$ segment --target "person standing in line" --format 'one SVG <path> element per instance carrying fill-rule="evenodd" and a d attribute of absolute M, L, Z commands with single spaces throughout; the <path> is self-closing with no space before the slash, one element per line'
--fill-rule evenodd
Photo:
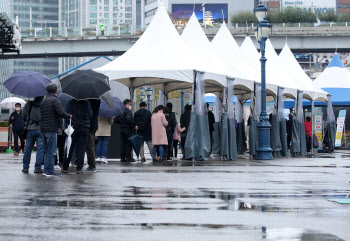
<path fill-rule="evenodd" d="M 192 109 L 191 105 L 187 104 L 186 105 L 184 108 L 184 113 L 182 114 L 180 118 L 180 122 L 181 128 L 185 128 L 185 129 L 181 134 L 181 143 L 183 158 L 185 161 L 185 145 L 187 134 L 188 129 L 191 117 L 191 109 Z"/>
<path fill-rule="evenodd" d="M 168 102 L 166 106 L 170 110 L 171 114 L 170 114 L 172 118 L 175 122 L 174 121 L 175 126 L 174 124 L 174 130 L 172 134 L 172 139 L 171 137 L 172 143 L 170 153 L 170 158 L 173 158 L 174 154 L 173 156 L 173 143 L 174 145 L 173 141 L 176 127 L 179 123 L 179 122 L 178 118 L 179 119 L 177 115 L 177 113 L 173 112 L 173 104 L 170 102 Z"/>
<path fill-rule="evenodd" d="M 54 156 L 56 152 L 57 146 L 57 134 L 59 127 L 61 124 L 61 118 L 67 119 L 71 119 L 73 117 L 64 111 L 60 102 L 57 97 L 57 85 L 51 82 L 46 88 L 47 94 L 41 103 L 40 106 L 41 121 L 40 128 L 42 133 L 43 139 L 45 156 L 44 161 L 44 175 L 48 177 L 57 175 L 54 171 Z"/>
<path fill-rule="evenodd" d="M 168 143 L 164 148 L 165 149 L 164 154 L 164 160 L 171 160 L 171 153 L 173 141 L 173 136 L 175 131 L 176 125 L 176 120 L 177 119 L 173 118 L 171 110 L 167 107 L 164 107 L 164 111 L 163 112 L 168 123 L 168 124 L 166 127 L 166 131 Z"/>
<path fill-rule="evenodd" d="M 111 118 L 99 116 L 98 119 L 98 129 L 96 133 L 97 138 L 98 136 L 98 141 L 96 149 L 96 162 L 100 162 L 103 163 L 108 164 L 107 157 L 108 144 L 111 134 L 111 126 L 113 125 L 114 119 L 113 117 Z"/>
<path fill-rule="evenodd" d="M 67 173 L 68 171 L 69 165 L 72 159 L 74 151 L 76 152 L 77 161 L 76 162 L 76 174 L 83 174 L 82 168 L 83 170 L 85 151 L 88 139 L 90 124 L 90 119 L 92 116 L 92 112 L 90 102 L 86 100 L 81 100 L 71 99 L 66 106 L 66 112 L 70 114 L 74 114 L 71 123 L 74 130 L 72 137 L 72 143 L 69 152 L 68 158 L 65 158 L 63 166 L 62 173 Z M 65 127 L 67 128 L 69 124 L 67 120 L 65 122 Z M 96 169 L 93 171 L 96 172 Z"/>
<path fill-rule="evenodd" d="M 130 140 L 129 142 L 129 138 L 133 133 L 133 131 L 138 129 L 138 128 L 135 123 L 134 120 L 131 110 L 131 101 L 130 99 L 126 99 L 122 102 L 125 106 L 125 108 L 122 115 L 120 115 L 115 118 L 115 122 L 120 125 L 121 131 L 121 152 L 120 154 L 121 158 L 121 162 L 135 162 L 135 160 L 133 160 L 131 155 L 132 151 L 132 146 Z"/>
<path fill-rule="evenodd" d="M 96 132 L 98 129 L 98 116 L 101 102 L 98 98 L 98 100 L 94 99 L 89 99 L 91 100 L 88 100 L 90 104 L 92 112 L 92 116 L 90 118 L 90 124 L 86 149 L 87 156 L 88 166 L 85 170 L 86 171 L 96 172 L 95 150 L 95 136 Z"/>
<path fill-rule="evenodd" d="M 28 127 L 27 125 L 26 146 L 23 159 L 23 167 L 22 172 L 27 174 L 29 170 L 29 166 L 31 158 L 32 151 L 36 142 L 37 144 L 36 162 L 35 164 L 34 173 L 41 173 L 43 172 L 41 167 L 44 155 L 43 138 L 40 128 L 41 117 L 40 110 L 40 105 L 44 97 L 35 97 L 34 101 L 29 101 L 25 106 L 23 110 L 23 114 L 27 119 Z"/>
<path fill-rule="evenodd" d="M 16 103 L 15 106 L 15 110 L 11 115 L 9 119 L 9 124 L 12 124 L 13 137 L 14 137 L 15 152 L 14 155 L 18 157 L 19 153 L 18 139 L 20 139 L 21 145 L 21 149 L 24 154 L 24 145 L 25 147 L 24 139 L 22 138 L 24 131 L 26 123 L 26 118 L 23 114 L 21 110 L 21 105 L 20 103 Z"/>
<path fill-rule="evenodd" d="M 178 160 L 177 158 L 178 150 L 178 146 L 180 142 L 181 144 L 181 136 L 180 132 L 181 133 L 187 128 L 181 128 L 178 118 L 177 114 L 176 117 L 176 124 L 177 122 L 174 134 L 173 144 L 174 156 L 173 155 L 174 160 Z"/>
<path fill-rule="evenodd" d="M 293 114 L 290 113 L 289 115 L 289 119 L 286 122 L 287 139 L 287 143 L 288 149 L 290 148 L 292 136 L 293 122 Z"/>
<path fill-rule="evenodd" d="M 214 125 L 215 123 L 215 117 L 212 111 L 210 110 L 209 109 L 209 103 L 207 103 L 208 115 L 209 128 L 210 134 L 211 151 L 212 153 L 212 148 L 214 140 L 213 135 L 213 133 L 215 129 Z M 236 127 L 237 129 L 237 125 L 236 123 Z"/>
<path fill-rule="evenodd" d="M 147 105 L 145 102 L 141 102 L 140 104 L 140 108 L 136 113 L 135 111 L 134 117 L 137 128 L 138 126 L 138 131 L 143 138 L 144 142 L 146 142 L 147 145 L 149 149 L 150 154 L 153 160 L 153 152 L 152 137 L 152 133 L 151 120 L 152 116 L 151 112 L 147 110 Z M 144 143 L 143 143 L 140 150 L 141 162 L 145 162 L 146 160 L 144 153 Z"/>
<path fill-rule="evenodd" d="M 307 118 L 306 116 L 306 121 L 304 123 L 305 128 L 306 142 L 307 148 L 307 152 L 310 152 L 311 151 L 312 139 L 312 125 L 311 118 L 309 115 Z"/>
<path fill-rule="evenodd" d="M 163 161 L 163 146 L 168 144 L 166 129 L 168 123 L 163 112 L 164 108 L 163 105 L 159 105 L 154 109 L 151 120 L 152 132 L 153 155 L 153 161 L 159 161 L 157 162 Z M 156 154 L 159 153 L 159 155 Z"/>

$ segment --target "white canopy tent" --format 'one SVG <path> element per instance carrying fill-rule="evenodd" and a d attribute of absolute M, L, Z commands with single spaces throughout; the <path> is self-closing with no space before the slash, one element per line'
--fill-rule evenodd
<path fill-rule="evenodd" d="M 131 91 L 140 86 L 152 86 L 160 90 L 166 94 L 174 90 L 191 88 L 194 81 L 195 71 L 205 71 L 205 80 L 209 85 L 224 87 L 226 82 L 226 76 L 208 73 L 208 70 L 202 62 L 184 42 L 175 28 L 162 2 L 160 2 L 156 13 L 147 29 L 135 44 L 124 54 L 115 60 L 95 70 L 108 76 L 112 80 L 118 81 L 129 87 Z"/>
<path fill-rule="evenodd" d="M 268 78 L 267 83 L 270 83 L 284 88 L 284 95 L 294 99 L 297 98 L 297 94 L 298 86 L 295 81 L 290 74 L 290 73 L 279 59 L 277 54 L 269 38 L 266 42 L 266 56 L 267 60 L 266 65 L 266 70 Z"/>
<path fill-rule="evenodd" d="M 233 77 L 235 78 L 235 90 L 238 91 L 241 89 L 246 90 L 252 90 L 254 85 L 254 81 L 248 79 L 246 75 L 240 70 L 239 66 L 230 65 L 222 60 L 217 54 L 201 27 L 194 13 L 193 13 L 183 32 L 181 36 L 184 41 L 191 50 L 201 59 L 200 61 L 204 64 L 206 69 L 210 70 L 205 73 L 207 75 L 206 79 L 210 79 L 215 77 L 211 77 L 212 73 L 216 73 L 226 78 L 220 80 L 222 85 L 226 86 L 227 81 L 226 76 Z M 206 92 L 209 92 L 211 88 L 206 87 Z M 215 90 L 211 92 L 216 92 Z"/>
<path fill-rule="evenodd" d="M 238 97 L 237 91 L 241 88 L 239 86 L 240 84 L 246 87 L 253 92 L 254 88 L 254 82 L 260 82 L 261 74 L 260 70 L 252 66 L 246 56 L 241 50 L 229 30 L 226 24 L 224 22 L 220 28 L 218 32 L 212 41 L 211 44 L 214 49 L 219 57 L 233 69 L 238 69 L 237 76 L 238 80 L 235 80 L 235 93 Z M 248 98 L 250 98 L 250 91 L 248 94 Z M 245 94 L 243 91 L 241 94 L 241 96 Z M 241 97 L 244 99 L 246 97 Z M 243 83 L 239 83 L 243 81 Z"/>
<path fill-rule="evenodd" d="M 253 42 L 249 36 L 247 36 L 242 44 L 240 48 L 243 51 L 249 59 L 250 64 L 251 62 L 252 67 L 256 69 L 260 72 L 261 70 L 261 64 L 259 60 L 260 60 L 261 56 L 257 50 Z M 267 71 L 266 80 L 266 93 L 269 95 L 277 96 L 278 89 L 278 85 L 275 84 L 279 82 L 274 83 L 271 79 L 270 73 L 269 75 Z M 261 75 L 260 77 L 257 82 L 257 83 L 261 83 Z M 272 101 L 273 99 L 268 98 Z"/>
<path fill-rule="evenodd" d="M 332 88 L 350 88 L 350 73 L 344 66 L 337 53 L 336 53 L 327 67 L 318 77 L 314 82 L 314 85 L 318 87 L 323 89 Z"/>
<path fill-rule="evenodd" d="M 286 43 L 279 56 L 279 60 L 284 66 L 288 66 L 289 73 L 291 74 L 294 80 L 297 84 L 299 90 L 303 91 L 303 97 L 307 99 L 312 100 L 327 101 L 327 97 L 328 93 L 317 87 L 313 85 L 313 82 L 301 67 L 300 65 L 291 51 L 287 43 Z"/>

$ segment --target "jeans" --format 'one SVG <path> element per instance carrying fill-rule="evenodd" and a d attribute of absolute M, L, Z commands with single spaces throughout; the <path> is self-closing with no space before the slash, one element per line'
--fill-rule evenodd
<path fill-rule="evenodd" d="M 24 132 L 24 128 L 23 130 L 13 130 L 14 141 L 15 151 L 16 152 L 18 153 L 19 152 L 18 139 L 20 139 L 21 145 L 21 149 L 23 152 L 24 148 L 24 139 L 22 137 Z"/>
<path fill-rule="evenodd" d="M 149 149 L 151 157 L 153 158 L 153 146 L 152 141 L 145 141 Z M 144 149 L 144 143 L 143 143 L 140 150 L 140 154 L 141 158 L 145 158 L 144 151 L 145 147 Z"/>
<path fill-rule="evenodd" d="M 104 157 L 106 158 L 107 156 L 107 152 L 108 144 L 110 137 L 111 136 L 99 136 L 98 139 L 98 143 L 96 149 L 96 156 L 97 158 Z"/>
<path fill-rule="evenodd" d="M 88 133 L 86 145 L 86 151 L 88 162 L 88 166 L 91 168 L 96 168 L 95 153 L 95 134 L 90 131 Z"/>
<path fill-rule="evenodd" d="M 178 150 L 179 141 L 175 140 L 174 141 L 173 143 L 174 157 L 177 158 Z"/>
<path fill-rule="evenodd" d="M 157 157 L 157 153 L 159 150 L 159 156 L 161 160 L 163 157 L 163 145 L 154 145 L 153 148 L 153 157 L 154 159 Z"/>
<path fill-rule="evenodd" d="M 64 160 L 65 148 L 65 143 L 67 136 L 65 132 L 63 130 L 62 135 L 58 135 L 57 140 L 57 146 L 59 155 L 58 159 L 59 163 L 59 165 L 63 165 Z"/>
<path fill-rule="evenodd" d="M 23 168 L 27 168 L 28 169 L 29 167 L 31 156 L 32 151 L 34 147 L 35 141 L 37 144 L 37 149 L 36 158 L 35 169 L 41 169 L 41 166 L 44 154 L 43 137 L 40 130 L 28 130 L 27 133 L 26 144 L 26 148 L 24 153 L 23 162 Z"/>
<path fill-rule="evenodd" d="M 75 129 L 71 137 L 72 137 L 72 143 L 69 152 L 68 158 L 65 158 L 63 166 L 63 170 L 68 170 L 70 162 L 71 162 L 73 155 L 74 151 L 75 152 L 77 159 L 76 165 L 76 169 L 77 171 L 81 171 L 83 167 L 84 161 L 85 151 L 88 139 L 89 132 L 88 128 L 78 128 L 80 129 Z"/>
<path fill-rule="evenodd" d="M 47 174 L 53 174 L 54 172 L 54 163 L 55 155 L 57 151 L 57 132 L 42 132 L 44 147 L 45 156 L 44 161 L 44 173 Z"/>
<path fill-rule="evenodd" d="M 133 129 L 129 128 L 122 128 L 121 131 L 121 149 L 120 156 L 122 161 L 128 160 L 127 161 L 132 159 L 131 152 L 132 154 L 132 146 L 130 141 L 129 138 L 132 134 L 133 133 Z"/>

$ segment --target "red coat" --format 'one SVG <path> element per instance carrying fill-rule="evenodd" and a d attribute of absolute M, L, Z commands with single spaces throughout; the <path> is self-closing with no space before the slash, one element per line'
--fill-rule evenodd
<path fill-rule="evenodd" d="M 168 145 L 168 143 L 166 131 L 165 127 L 169 124 L 168 123 L 163 112 L 159 111 L 158 112 L 153 114 L 151 119 L 152 133 L 152 144 L 155 145 Z"/>
<path fill-rule="evenodd" d="M 305 133 L 309 135 L 311 138 L 312 136 L 312 123 L 310 121 L 306 121 L 304 122 L 305 128 Z"/>

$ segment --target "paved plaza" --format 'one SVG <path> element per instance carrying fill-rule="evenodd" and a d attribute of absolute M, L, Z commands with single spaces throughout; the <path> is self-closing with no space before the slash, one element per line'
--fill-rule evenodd
<path fill-rule="evenodd" d="M 49 178 L 33 173 L 33 166 L 28 174 L 22 174 L 22 156 L 18 157 L 8 154 L 0 154 L 1 170 L 0 194 L 0 240 L 187 240 L 321 240 L 350 240 L 350 205 L 341 205 L 328 201 L 328 199 L 345 198 L 350 192 L 350 151 L 338 151 L 334 154 L 327 154 L 314 158 L 279 159 L 268 161 L 257 161 L 244 157 L 237 161 L 207 161 L 201 162 L 181 161 L 155 165 L 149 161 L 145 163 L 121 163 L 113 160 L 107 165 L 98 165 L 98 173 L 75 174 L 73 167 L 71 173 L 58 177 Z"/>

